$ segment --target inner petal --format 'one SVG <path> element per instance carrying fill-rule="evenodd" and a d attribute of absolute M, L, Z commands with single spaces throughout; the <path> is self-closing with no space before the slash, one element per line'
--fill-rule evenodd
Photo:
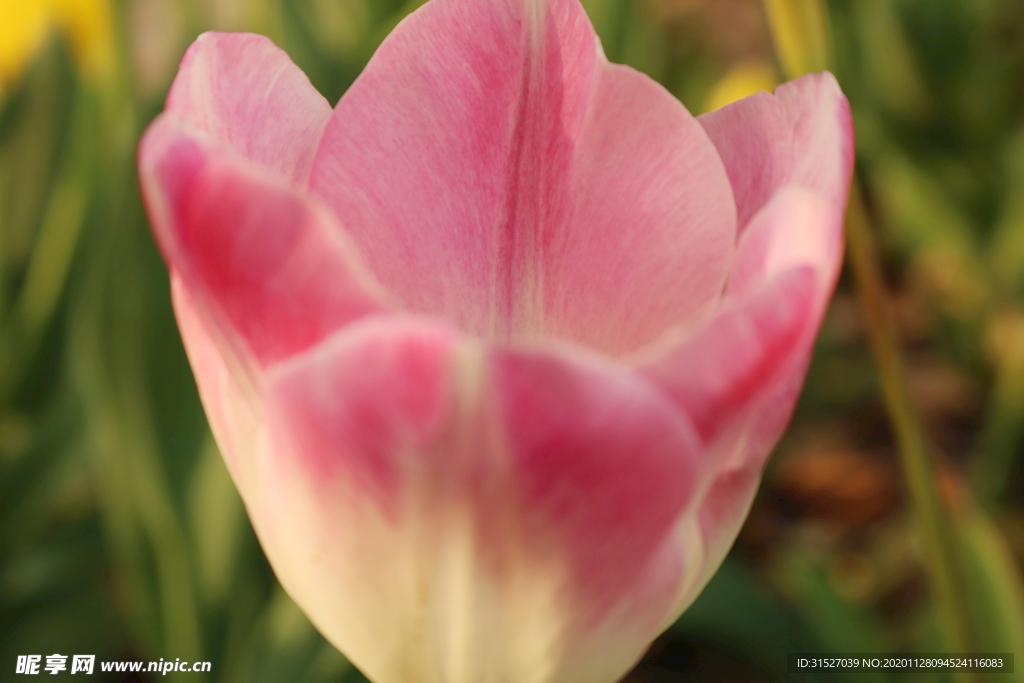
<path fill-rule="evenodd" d="M 641 73 L 607 62 L 579 0 L 434 0 L 406 19 L 388 38 L 335 110 L 314 161 L 310 185 L 337 214 L 382 284 L 411 311 L 443 317 L 470 334 L 501 341 L 557 337 L 615 354 L 636 350 L 670 327 L 699 315 L 721 293 L 735 240 L 735 209 L 725 168 L 703 129 L 674 97 Z"/>

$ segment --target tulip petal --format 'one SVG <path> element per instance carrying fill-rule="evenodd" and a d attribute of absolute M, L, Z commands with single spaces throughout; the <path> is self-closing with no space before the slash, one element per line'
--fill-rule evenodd
<path fill-rule="evenodd" d="M 735 197 L 738 228 L 742 231 L 754 215 L 785 185 L 797 185 L 816 192 L 825 199 L 841 214 L 845 209 L 854 157 L 852 118 L 849 105 L 832 74 L 825 72 L 818 74 L 810 74 L 778 87 L 773 95 L 762 92 L 697 117 L 714 143 L 726 167 Z"/>
<path fill-rule="evenodd" d="M 830 204 L 808 190 L 791 186 L 781 190 L 753 220 L 741 237 L 726 298 L 713 317 L 652 360 L 640 363 L 642 372 L 660 386 L 692 420 L 706 443 L 712 442 L 737 417 L 743 415 L 745 406 L 789 374 L 794 358 L 800 357 L 810 348 L 836 280 L 842 253 L 842 223 L 835 220 Z"/>
<path fill-rule="evenodd" d="M 703 561 L 703 545 L 684 543 L 697 501 L 706 487 L 708 470 L 694 427 L 655 390 L 631 371 L 576 355 L 574 361 L 554 353 L 507 352 L 496 354 L 494 369 L 514 471 L 526 497 L 523 506 L 524 529 L 530 539 L 544 539 L 566 555 L 567 584 L 572 587 L 572 617 L 560 667 L 550 679 L 557 681 L 616 681 L 638 660 L 654 635 L 660 632 L 671 618 L 672 598 L 691 582 Z"/>
<path fill-rule="evenodd" d="M 402 22 L 382 45 L 360 77 L 340 101 L 326 129 L 309 184 L 339 216 L 382 283 L 411 311 L 455 321 L 465 333 L 496 340 L 561 337 L 614 355 L 633 351 L 674 325 L 700 316 L 721 293 L 735 239 L 735 211 L 726 171 L 704 130 L 676 99 L 649 78 L 627 67 L 609 64 L 578 0 L 433 0 Z"/>
<path fill-rule="evenodd" d="M 693 421 L 705 442 L 710 442 L 743 413 L 742 409 L 768 386 L 785 367 L 810 321 L 813 306 L 814 274 L 809 268 L 791 270 L 745 298 L 724 307 L 704 329 L 644 370 Z"/>
<path fill-rule="evenodd" d="M 705 456 L 717 472 L 702 501 L 698 526 L 692 530 L 685 543 L 707 549 L 700 577 L 680 595 L 675 610 L 680 611 L 689 604 L 723 560 L 749 510 L 765 461 L 789 420 L 803 382 L 813 343 L 837 278 L 842 256 L 842 223 L 830 202 L 801 187 L 784 187 L 751 221 L 741 237 L 727 296 L 713 318 L 657 358 L 641 364 L 640 371 L 692 419 L 704 445 Z"/>
<path fill-rule="evenodd" d="M 706 482 L 694 430 L 660 393 L 629 371 L 596 358 L 552 352 L 486 351 L 447 328 L 415 319 L 387 318 L 356 323 L 318 347 L 275 368 L 268 377 L 266 400 L 267 431 L 262 440 L 260 485 L 247 499 L 260 539 L 282 583 L 322 631 L 377 683 L 416 680 L 441 683 L 614 681 L 629 669 L 664 623 L 680 584 L 696 574 L 679 530 L 682 518 L 695 519 L 697 499 Z"/>
<path fill-rule="evenodd" d="M 324 128 L 331 115 L 331 107 L 288 56 L 266 37 L 252 34 L 207 32 L 201 35 L 187 51 L 168 95 L 165 112 L 197 133 L 232 149 L 250 161 L 283 173 L 298 185 L 305 183 Z"/>
<path fill-rule="evenodd" d="M 750 222 L 740 237 L 726 292 L 731 295 L 741 295 L 764 282 L 769 281 L 788 270 L 802 266 L 809 266 L 818 273 L 819 297 L 823 299 L 829 295 L 842 257 L 844 233 L 842 211 L 837 212 L 834 206 L 815 193 L 793 184 L 780 189 L 767 205 Z"/>
<path fill-rule="evenodd" d="M 357 318 L 385 310 L 384 298 L 370 275 L 364 271 L 331 214 L 274 174 L 250 167 L 232 153 L 206 146 L 181 129 L 172 117 L 155 122 L 140 145 L 140 176 L 155 233 L 172 272 L 179 277 L 197 305 L 210 308 L 209 318 L 221 325 L 217 331 L 229 346 L 242 342 L 245 349 L 224 350 L 244 363 L 248 354 L 262 367 L 310 347 L 341 326 Z"/>
<path fill-rule="evenodd" d="M 225 344 L 219 342 L 215 324 L 211 324 L 210 317 L 192 298 L 180 278 L 172 273 L 171 278 L 172 303 L 184 347 L 195 378 L 198 391 L 208 422 L 230 474 L 243 496 L 256 478 L 252 454 L 255 450 L 255 437 L 261 417 L 260 400 L 255 388 L 229 354 L 224 353 Z"/>
<path fill-rule="evenodd" d="M 789 374 L 770 387 L 749 406 L 747 423 L 725 438 L 718 440 L 707 452 L 708 457 L 724 464 L 705 494 L 699 514 L 695 533 L 688 542 L 699 544 L 705 549 L 704 564 L 698 576 L 689 588 L 689 594 L 680 594 L 676 609 L 681 613 L 695 598 L 712 577 L 732 546 L 748 514 L 758 488 L 766 460 L 777 443 L 790 419 L 802 386 L 810 358 L 809 350 L 794 359 Z"/>

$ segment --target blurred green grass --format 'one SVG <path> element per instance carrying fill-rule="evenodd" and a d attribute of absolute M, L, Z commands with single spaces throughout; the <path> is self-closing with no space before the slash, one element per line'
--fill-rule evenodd
<path fill-rule="evenodd" d="M 114 3 L 117 71 L 102 78 L 77 68 L 76 51 L 55 31 L 0 94 L 0 523 L 0 680 L 12 679 L 17 654 L 92 653 L 102 660 L 177 658 L 212 661 L 211 675 L 170 674 L 172 680 L 343 682 L 363 679 L 311 626 L 276 584 L 210 436 L 171 312 L 166 272 L 148 231 L 135 180 L 134 152 L 139 134 L 157 112 L 182 52 L 198 33 L 211 28 L 264 32 L 284 48 L 332 103 L 340 97 L 389 30 L 421 2 L 388 0 L 124 0 Z M 1017 592 L 1024 545 L 1024 16 L 1020 0 L 835 0 L 829 2 L 837 75 L 854 108 L 859 174 L 881 240 L 885 267 L 907 356 L 911 393 L 942 465 L 942 487 L 959 521 L 983 649 L 1009 651 L 1024 642 L 1024 598 Z M 924 574 L 855 294 L 845 274 L 826 322 L 794 422 L 774 457 L 748 522 L 727 562 L 694 606 L 658 642 L 629 679 L 632 683 L 685 680 L 784 681 L 787 651 L 935 651 L 941 648 Z M 759 0 L 584 0 L 609 57 L 651 74 L 698 114 L 729 75 L 751 66 L 779 73 L 764 12 Z M 839 673 L 805 680 L 848 680 Z"/>

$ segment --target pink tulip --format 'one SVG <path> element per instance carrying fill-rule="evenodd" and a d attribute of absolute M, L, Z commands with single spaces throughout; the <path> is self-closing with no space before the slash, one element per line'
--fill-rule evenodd
<path fill-rule="evenodd" d="M 843 217 L 853 160 L 850 108 L 830 73 L 809 76 L 696 119 L 661 86 L 630 68 L 608 63 L 578 0 L 432 0 L 395 28 L 333 111 L 284 53 L 260 35 L 205 34 L 188 50 L 161 114 L 139 145 L 139 173 L 152 226 L 169 267 L 175 312 L 208 418 L 267 555 L 284 587 L 326 637 L 377 683 L 602 683 L 620 678 L 696 596 L 724 558 L 748 510 L 766 459 L 790 416 L 841 261 Z"/>

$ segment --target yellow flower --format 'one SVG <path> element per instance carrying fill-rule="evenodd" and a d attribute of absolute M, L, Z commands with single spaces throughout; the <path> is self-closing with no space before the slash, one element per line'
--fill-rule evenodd
<path fill-rule="evenodd" d="M 774 69 L 769 64 L 754 63 L 741 63 L 735 66 L 712 88 L 707 97 L 704 106 L 704 111 L 711 111 L 763 90 L 771 93 L 779 81 Z"/>
<path fill-rule="evenodd" d="M 53 28 L 59 28 L 66 34 L 81 70 L 87 77 L 104 78 L 112 73 L 114 65 L 114 39 L 112 11 L 109 0 L 0 0 L 0 88 L 16 79 L 27 63 L 40 48 Z"/>

